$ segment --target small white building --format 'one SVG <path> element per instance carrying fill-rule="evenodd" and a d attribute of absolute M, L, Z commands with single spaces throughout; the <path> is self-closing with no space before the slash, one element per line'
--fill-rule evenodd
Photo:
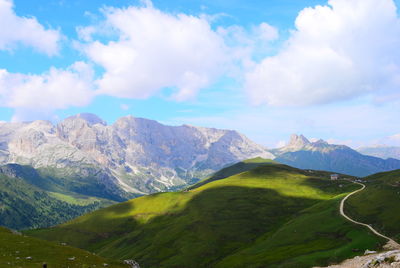
<path fill-rule="evenodd" d="M 331 176 L 331 180 L 338 180 L 339 179 L 339 175 L 337 174 L 331 174 L 330 178 Z"/>

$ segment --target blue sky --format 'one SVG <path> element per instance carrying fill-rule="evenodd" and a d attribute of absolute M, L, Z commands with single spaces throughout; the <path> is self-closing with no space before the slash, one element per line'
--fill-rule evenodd
<path fill-rule="evenodd" d="M 397 12 L 398 1 L 386 0 L 333 0 L 329 1 L 275 0 L 266 1 L 222 0 L 125 1 L 111 0 L 76 1 L 72 0 L 44 1 L 0 0 L 0 24 L 9 26 L 0 31 L 0 120 L 13 121 L 44 119 L 55 121 L 80 112 L 95 113 L 110 123 L 127 114 L 156 120 L 171 125 L 189 124 L 210 127 L 236 129 L 257 142 L 272 147 L 282 144 L 291 133 L 302 133 L 311 138 L 322 138 L 331 142 L 347 144 L 354 147 L 376 144 L 400 145 L 399 113 L 400 59 L 400 24 Z"/>

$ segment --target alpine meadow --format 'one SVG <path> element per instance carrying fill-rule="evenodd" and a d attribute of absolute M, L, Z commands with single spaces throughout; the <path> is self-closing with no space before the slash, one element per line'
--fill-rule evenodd
<path fill-rule="evenodd" d="M 128 268 L 400 268 L 400 14 L 400 0 L 299 0 L 295 1 L 161 0 L 69 0 L 0 0 L 0 268 L 92 268 L 97 267 Z"/>

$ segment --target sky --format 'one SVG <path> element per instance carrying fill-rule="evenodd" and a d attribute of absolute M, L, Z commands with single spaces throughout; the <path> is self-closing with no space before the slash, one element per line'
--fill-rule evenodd
<path fill-rule="evenodd" d="M 77 1 L 73 0 L 0 0 L 0 107 L 0 121 L 27 121 L 41 119 L 56 122 L 71 115 L 84 112 L 95 113 L 110 124 L 122 116 L 130 115 L 156 120 L 167 125 L 180 125 L 184 124 L 237 130 L 257 142 L 269 147 L 282 146 L 292 133 L 300 133 L 309 138 L 322 138 L 332 143 L 345 144 L 354 147 L 382 144 L 400 146 L 400 17 L 397 9 L 400 0 L 306 0 L 172 0 L 168 1 L 106 0 Z"/>

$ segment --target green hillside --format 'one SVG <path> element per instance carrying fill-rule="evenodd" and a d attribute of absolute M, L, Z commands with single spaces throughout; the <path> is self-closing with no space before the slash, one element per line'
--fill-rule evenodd
<path fill-rule="evenodd" d="M 129 194 L 120 189 L 115 185 L 111 184 L 106 186 L 101 180 L 106 181 L 112 179 L 106 173 L 102 173 L 100 169 L 93 166 L 81 165 L 79 169 L 69 168 L 63 168 L 49 167 L 36 169 L 28 165 L 8 164 L 0 167 L 0 173 L 13 177 L 21 178 L 28 183 L 48 192 L 68 193 L 73 193 L 77 195 L 89 196 L 121 202 L 137 196 L 138 195 Z"/>
<path fill-rule="evenodd" d="M 216 172 L 207 178 L 187 188 L 189 190 L 197 188 L 210 182 L 226 178 L 231 176 L 237 174 L 256 168 L 256 167 L 268 164 L 276 164 L 278 163 L 270 159 L 265 159 L 258 157 L 259 158 L 255 158 L 247 160 L 242 161 L 222 169 Z"/>
<path fill-rule="evenodd" d="M 386 235 L 391 237 L 400 242 L 400 170 L 380 173 L 365 178 L 366 189 L 358 194 L 349 198 L 346 212 L 354 218 L 360 221 L 372 224 L 374 228 Z"/>
<path fill-rule="evenodd" d="M 40 176 L 31 176 L 33 168 L 14 165 L 8 168 L 7 173 L 20 172 L 17 177 L 12 177 L 0 172 L 0 225 L 15 229 L 22 229 L 44 227 L 52 226 L 70 220 L 83 214 L 114 203 L 113 201 L 95 197 L 87 196 L 65 191 L 55 192 L 46 191 L 30 183 L 36 178 L 34 182 L 36 185 L 40 184 Z"/>
<path fill-rule="evenodd" d="M 275 163 L 268 163 L 244 172 L 233 165 L 238 174 L 222 179 L 215 180 L 189 191 L 173 193 L 162 193 L 138 198 L 85 215 L 65 224 L 56 227 L 27 232 L 32 235 L 50 240 L 65 241 L 72 245 L 92 251 L 106 257 L 118 259 L 135 259 L 145 267 L 310 267 L 314 265 L 323 265 L 357 255 L 364 250 L 377 248 L 384 242 L 366 230 L 349 223 L 338 214 L 338 204 L 341 198 L 358 187 L 350 182 L 329 180 L 329 173 L 316 171 L 306 171 Z"/>
<path fill-rule="evenodd" d="M 108 265 L 107 267 L 128 267 L 118 262 L 112 261 L 92 254 L 86 251 L 68 246 L 33 238 L 15 234 L 4 228 L 0 227 L 0 267 L 42 267 L 43 262 L 47 264 L 49 268 L 53 267 L 64 268 L 70 267 L 68 268 L 100 267 L 104 267 L 104 263 Z"/>

